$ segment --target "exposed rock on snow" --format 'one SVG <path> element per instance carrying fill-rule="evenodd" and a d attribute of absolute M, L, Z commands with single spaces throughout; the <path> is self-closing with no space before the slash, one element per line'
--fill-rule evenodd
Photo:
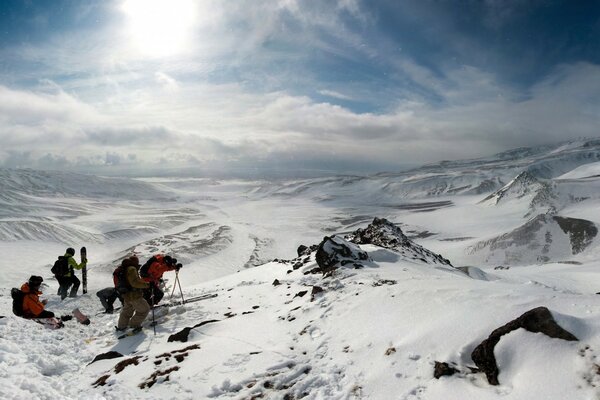
<path fill-rule="evenodd" d="M 169 336 L 168 341 L 169 342 L 176 342 L 174 341 L 183 342 L 187 342 L 191 330 L 202 326 L 210 323 L 219 322 L 219 320 L 206 320 L 208 321 L 204 321 L 197 324 L 192 327 L 187 327 L 180 331 L 176 333 Z"/>
<path fill-rule="evenodd" d="M 554 184 L 537 178 L 527 171 L 523 171 L 505 186 L 483 199 L 480 203 L 484 204 L 501 205 L 509 202 L 512 200 L 519 200 L 525 198 L 529 199 L 528 210 L 527 215 L 537 212 L 553 213 L 557 211 L 558 206 L 556 203 L 557 195 L 554 189 Z"/>
<path fill-rule="evenodd" d="M 484 254 L 484 263 L 506 264 L 541 263 L 557 260 L 580 253 L 586 249 L 597 235 L 599 231 L 593 222 L 586 220 L 546 214 L 540 214 L 514 230 L 494 238 L 477 243 L 466 250 L 471 254 Z"/>
<path fill-rule="evenodd" d="M 440 255 L 433 252 L 415 243 L 406 236 L 398 226 L 383 218 L 374 218 L 373 222 L 365 229 L 359 229 L 346 236 L 346 239 L 357 244 L 372 244 L 381 247 L 393 250 L 402 254 L 406 259 L 419 260 L 429 264 L 438 264 L 452 266 L 451 262 Z"/>
<path fill-rule="evenodd" d="M 312 273 L 320 272 L 324 274 L 330 273 L 337 268 L 341 266 L 345 266 L 349 264 L 356 268 L 360 268 L 364 267 L 364 262 L 371 261 L 367 253 L 354 244 L 349 242 L 338 236 L 325 237 L 318 247 L 316 254 L 316 260 L 319 267 L 318 271 L 313 270 Z"/>
<path fill-rule="evenodd" d="M 443 376 L 449 376 L 453 375 L 458 372 L 459 372 L 457 369 L 445 362 L 441 362 L 435 361 L 434 368 L 434 376 L 437 380 L 438 379 Z"/>
<path fill-rule="evenodd" d="M 96 356 L 90 364 L 91 364 L 98 361 L 122 357 L 124 356 L 120 353 L 115 351 L 108 351 L 110 352 L 103 353 Z"/>
<path fill-rule="evenodd" d="M 485 198 L 481 203 L 486 203 L 499 204 L 514 199 L 519 199 L 527 195 L 535 194 L 545 186 L 542 182 L 525 170 L 519 174 L 511 181 L 503 187 Z"/>
<path fill-rule="evenodd" d="M 557 324 L 549 310 L 545 307 L 538 307 L 523 314 L 516 319 L 493 331 L 490 336 L 477 346 L 473 351 L 471 357 L 481 372 L 485 372 L 488 382 L 492 385 L 499 385 L 498 377 L 499 371 L 494 353 L 494 348 L 503 335 L 520 328 L 536 333 L 540 332 L 552 338 L 556 338 L 571 341 L 579 340 L 571 333 L 567 331 Z"/>
<path fill-rule="evenodd" d="M 557 216 L 553 216 L 554 219 L 562 229 L 564 233 L 569 235 L 573 252 L 573 254 L 577 254 L 583 251 L 593 240 L 597 236 L 598 230 L 594 223 L 588 220 L 573 218 L 568 218 Z"/>

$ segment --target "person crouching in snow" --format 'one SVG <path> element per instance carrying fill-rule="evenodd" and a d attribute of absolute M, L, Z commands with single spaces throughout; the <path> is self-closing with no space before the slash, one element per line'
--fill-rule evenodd
<path fill-rule="evenodd" d="M 56 315 L 52 312 L 45 310 L 45 305 L 47 304 L 47 300 L 40 301 L 39 296 L 43 293 L 39 291 L 43 278 L 40 276 L 36 276 L 32 275 L 26 283 L 21 286 L 21 290 L 24 294 L 23 301 L 23 317 L 28 319 L 33 318 L 52 318 Z"/>
<path fill-rule="evenodd" d="M 133 328 L 134 332 L 142 330 L 141 324 L 150 312 L 150 307 L 143 296 L 142 290 L 148 288 L 149 284 L 143 281 L 140 277 L 138 271 L 140 266 L 138 257 L 133 256 L 122 261 L 121 267 L 125 270 L 119 279 L 123 281 L 117 285 L 122 295 L 124 302 L 120 314 L 116 331 L 124 331 L 129 327 Z"/>
<path fill-rule="evenodd" d="M 114 303 L 118 298 L 121 303 L 123 303 L 122 297 L 118 291 L 115 287 L 107 287 L 97 292 L 96 294 L 105 309 L 105 314 L 112 314 L 114 310 Z"/>
<path fill-rule="evenodd" d="M 140 270 L 140 274 L 143 280 L 150 283 L 150 288 L 144 291 L 144 297 L 151 306 L 158 304 L 164 296 L 164 292 L 161 290 L 160 286 L 163 281 L 162 277 L 165 272 L 170 271 L 179 271 L 182 267 L 182 263 L 177 263 L 177 259 L 167 255 L 158 254 L 151 257 Z"/>

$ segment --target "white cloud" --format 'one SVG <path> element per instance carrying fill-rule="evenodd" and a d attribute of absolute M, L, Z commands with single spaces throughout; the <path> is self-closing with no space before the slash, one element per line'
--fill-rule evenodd
<path fill-rule="evenodd" d="M 352 100 L 354 99 L 350 96 L 346 95 L 336 91 L 330 90 L 320 90 L 318 93 L 324 96 L 326 96 L 343 100 Z"/>

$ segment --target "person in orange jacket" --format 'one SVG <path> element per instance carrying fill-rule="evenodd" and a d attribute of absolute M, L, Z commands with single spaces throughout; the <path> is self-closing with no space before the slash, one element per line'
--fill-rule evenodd
<path fill-rule="evenodd" d="M 150 284 L 150 288 L 144 291 L 144 297 L 151 306 L 157 305 L 164 296 L 164 293 L 159 286 L 162 281 L 162 277 L 165 272 L 174 270 L 179 271 L 182 267 L 182 263 L 177 263 L 177 259 L 171 257 L 167 255 L 158 254 L 151 257 L 140 270 L 140 274 L 143 280 Z"/>
<path fill-rule="evenodd" d="M 21 290 L 24 294 L 23 301 L 23 318 L 51 318 L 55 316 L 53 312 L 45 310 L 46 300 L 39 301 L 39 297 L 42 293 L 39 289 L 44 279 L 40 276 L 34 276 L 32 275 L 26 283 L 21 286 Z"/>

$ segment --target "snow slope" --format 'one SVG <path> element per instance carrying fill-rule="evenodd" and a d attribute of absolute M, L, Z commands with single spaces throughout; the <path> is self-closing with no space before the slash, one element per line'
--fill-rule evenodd
<path fill-rule="evenodd" d="M 600 399 L 599 349 L 600 312 L 596 292 L 600 291 L 600 248 L 597 237 L 587 233 L 600 224 L 600 180 L 583 167 L 564 176 L 571 169 L 597 159 L 600 142 L 584 141 L 532 149 L 519 149 L 484 159 L 446 162 L 399 174 L 267 182 L 184 178 L 168 179 L 119 180 L 35 171 L 5 171 L 0 184 L 0 243 L 0 330 L 0 398 L 26 399 L 228 399 L 353 399 Z M 217 293 L 215 298 L 172 308 L 161 318 L 155 336 L 149 327 L 142 335 L 117 341 L 113 329 L 117 315 L 94 315 L 102 309 L 94 293 L 112 283 L 111 270 L 124 257 L 135 252 L 143 260 L 158 251 L 172 254 L 185 263 L 180 275 L 184 295 L 189 298 L 204 293 Z M 494 351 L 500 370 L 500 386 L 489 385 L 483 374 L 469 373 L 471 351 L 494 330 L 538 305 L 548 307 L 559 324 L 580 339 L 571 343 L 518 329 L 502 338 Z M 92 324 L 86 327 L 70 320 L 62 330 L 52 331 L 11 315 L 10 287 L 21 285 L 31 273 L 44 276 L 48 309 L 65 315 L 77 307 L 92 316 Z M 49 266 L 66 247 L 88 246 L 90 293 L 60 302 Z M 335 234 L 340 246 L 343 236 L 354 241 L 351 254 L 369 253 L 358 270 L 352 261 L 328 274 L 319 273 L 315 249 L 296 257 L 299 244 L 316 244 Z M 497 204 L 480 202 L 526 170 L 542 186 L 512 186 Z M 355 231 L 367 232 L 375 216 L 390 222 L 386 229 L 397 241 L 366 239 Z M 461 372 L 436 380 L 433 375 L 435 361 L 452 363 Z M 210 320 L 218 320 L 191 329 L 187 342 L 167 342 L 168 336 Z M 124 357 L 91 363 L 96 354 L 119 351 Z M 530 207 L 543 191 L 551 207 Z M 167 273 L 167 299 L 173 287 L 174 273 Z M 121 360 L 131 364 L 115 371 Z"/>
<path fill-rule="evenodd" d="M 208 291 L 219 294 L 217 298 L 172 309 L 160 322 L 155 337 L 150 328 L 140 335 L 118 341 L 111 330 L 116 316 L 97 315 L 90 326 L 81 326 L 71 320 L 63 330 L 52 331 L 11 316 L 0 320 L 0 367 L 0 394 L 5 398 L 43 398 L 104 399 L 163 398 L 188 399 L 232 398 L 381 399 L 526 399 L 592 399 L 600 395 L 596 361 L 600 347 L 600 313 L 595 295 L 579 291 L 578 283 L 565 290 L 560 288 L 561 278 L 553 286 L 498 280 L 490 282 L 470 278 L 461 273 L 435 268 L 421 262 L 408 262 L 393 251 L 370 245 L 361 246 L 374 262 L 361 270 L 341 268 L 330 277 L 305 273 L 315 267 L 314 259 L 296 271 L 287 263 L 270 263 L 185 290 L 188 296 Z M 520 330 L 500 340 L 496 354 L 500 371 L 500 386 L 490 386 L 481 373 L 433 378 L 434 361 L 453 362 L 463 367 L 474 366 L 469 356 L 474 347 L 493 330 L 539 304 L 549 307 L 558 323 L 578 337 L 579 342 L 568 342 Z M 89 311 L 99 308 L 89 295 L 60 305 L 51 286 L 49 308 L 64 312 L 77 305 Z M 168 337 L 184 328 L 209 320 L 218 320 L 191 330 L 187 342 L 167 342 Z M 118 351 L 125 357 L 89 364 L 96 355 L 110 351 Z M 121 361 L 136 358 L 119 373 L 114 369 Z M 311 297 L 317 286 L 324 290 Z M 2 309 L 6 308 L 6 298 L 2 298 Z"/>

